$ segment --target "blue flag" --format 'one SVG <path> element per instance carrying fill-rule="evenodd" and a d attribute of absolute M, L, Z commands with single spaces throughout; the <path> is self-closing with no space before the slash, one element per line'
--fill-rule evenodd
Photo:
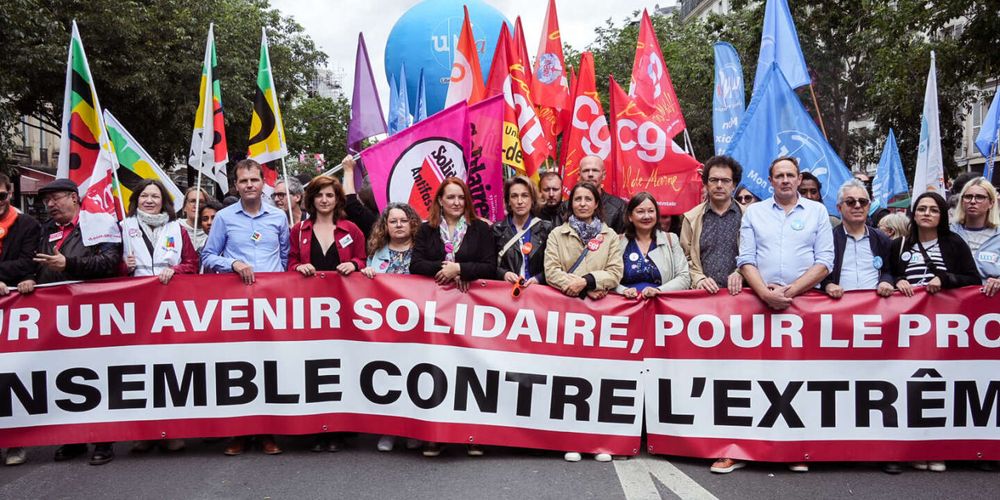
<path fill-rule="evenodd" d="M 796 29 L 786 0 L 767 0 L 765 11 L 760 50 L 754 81 L 754 94 L 761 86 L 765 76 L 773 63 L 777 63 L 789 84 L 793 89 L 810 84 L 811 80 L 799 42 Z"/>
<path fill-rule="evenodd" d="M 723 154 L 730 143 L 745 110 L 744 85 L 743 73 L 739 57 L 735 49 L 728 42 L 718 42 L 714 45 L 715 59 L 715 84 L 713 98 L 713 131 L 716 156 Z"/>
<path fill-rule="evenodd" d="M 778 66 L 774 64 L 765 76 L 759 91 L 755 93 L 729 148 L 726 153 L 739 161 L 744 168 L 743 184 L 758 198 L 766 199 L 774 195 L 768 177 L 768 167 L 775 158 L 789 156 L 798 158 L 801 171 L 808 171 L 815 175 L 823 185 L 821 195 L 830 214 L 836 214 L 836 195 L 841 185 L 851 178 L 851 173 L 823 136 L 818 127 L 788 83 Z"/>
<path fill-rule="evenodd" d="M 388 134 L 391 136 L 407 128 L 410 124 L 411 119 L 408 110 L 408 106 L 406 92 L 406 84 L 404 79 L 401 85 L 397 85 L 396 81 L 393 77 L 390 81 L 390 97 L 388 123 Z"/>
<path fill-rule="evenodd" d="M 426 90 L 425 89 L 424 71 L 421 68 L 418 87 L 418 92 L 415 109 L 416 113 L 414 117 L 414 123 L 419 122 L 427 118 Z"/>
<path fill-rule="evenodd" d="M 896 195 L 909 193 L 909 188 L 905 175 L 894 132 L 890 128 L 877 168 L 872 187 L 872 202 L 870 211 L 871 215 L 883 208 L 888 208 L 889 200 Z"/>
<path fill-rule="evenodd" d="M 993 173 L 993 167 L 997 157 L 1000 152 L 1000 88 L 998 88 L 987 113 L 984 117 L 980 132 L 975 141 L 976 147 L 986 159 L 983 177 L 988 181 L 992 181 Z"/>

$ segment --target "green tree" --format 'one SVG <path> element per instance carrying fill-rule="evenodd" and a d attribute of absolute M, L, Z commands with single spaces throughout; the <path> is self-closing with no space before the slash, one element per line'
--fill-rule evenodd
<path fill-rule="evenodd" d="M 112 111 L 157 160 L 165 165 L 186 161 L 197 103 L 204 49 L 209 23 L 214 22 L 227 136 L 231 159 L 245 155 L 258 61 L 261 27 L 267 28 L 275 83 L 284 104 L 300 93 L 326 57 L 294 20 L 269 7 L 268 0 L 159 0 L 155 2 L 139 0 L 6 0 L 0 4 L 0 44 L 4 49 L 4 70 L 0 72 L 0 130 L 8 130 L 21 114 L 38 117 L 47 129 L 59 132 L 65 80 L 65 65 L 71 20 L 78 23 L 102 106 Z"/>
<path fill-rule="evenodd" d="M 347 132 L 350 119 L 350 103 L 344 96 L 334 99 L 319 97 L 310 97 L 297 102 L 293 107 L 284 111 L 284 121 L 286 132 L 286 138 L 289 150 L 293 155 L 323 153 L 328 165 L 335 165 L 346 155 Z M 303 165 L 288 166 L 297 173 L 304 171 L 313 175 L 317 174 L 315 162 L 307 162 Z"/>

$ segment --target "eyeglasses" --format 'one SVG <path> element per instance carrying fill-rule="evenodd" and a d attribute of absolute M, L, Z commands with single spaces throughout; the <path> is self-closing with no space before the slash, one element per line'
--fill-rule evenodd
<path fill-rule="evenodd" d="M 971 194 L 966 194 L 962 196 L 962 200 L 966 202 L 973 202 L 980 203 L 988 201 L 989 197 L 987 195 L 979 194 L 975 194 L 969 193 Z M 1 201 L 4 197 L 0 197 Z"/>
<path fill-rule="evenodd" d="M 511 293 L 512 297 L 516 298 L 519 297 L 522 292 L 526 287 L 526 280 L 522 277 L 520 277 L 517 282 L 514 283 Z"/>
<path fill-rule="evenodd" d="M 49 195 L 44 197 L 42 201 L 44 205 L 46 205 L 58 202 L 71 196 L 72 193 L 65 192 L 67 193 L 62 193 Z"/>
<path fill-rule="evenodd" d="M 708 180 L 708 184 L 714 184 L 729 185 L 734 181 L 730 178 L 722 178 L 710 177 Z"/>
<path fill-rule="evenodd" d="M 740 203 L 746 204 L 750 203 L 754 200 L 754 196 L 749 194 L 745 195 L 737 196 L 734 198 Z"/>
<path fill-rule="evenodd" d="M 859 199 L 851 198 L 847 198 L 843 200 L 844 204 L 850 207 L 858 207 L 863 208 L 869 206 L 870 200 L 866 198 L 857 198 Z"/>

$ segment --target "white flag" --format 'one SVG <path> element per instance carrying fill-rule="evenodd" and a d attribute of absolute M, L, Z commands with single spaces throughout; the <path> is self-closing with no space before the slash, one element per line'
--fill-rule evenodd
<path fill-rule="evenodd" d="M 931 63 L 926 87 L 925 98 L 921 123 L 919 146 L 913 188 L 912 198 L 914 202 L 918 196 L 927 191 L 933 191 L 945 196 L 943 160 L 939 122 L 938 96 L 937 92 L 935 54 L 931 51 Z"/>

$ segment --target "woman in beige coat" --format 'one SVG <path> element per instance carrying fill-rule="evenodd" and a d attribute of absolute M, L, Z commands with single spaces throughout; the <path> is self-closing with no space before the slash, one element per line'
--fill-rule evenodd
<path fill-rule="evenodd" d="M 582 183 L 574 186 L 570 193 L 570 205 L 571 215 L 565 223 L 550 232 L 545 252 L 545 279 L 549 285 L 572 297 L 599 299 L 604 297 L 618 285 L 623 271 L 621 244 L 618 235 L 596 215 L 603 213 L 599 191 L 593 184 Z M 564 459 L 573 463 L 582 459 L 580 452 L 570 451 L 565 453 Z M 597 461 L 606 462 L 612 459 L 611 454 L 599 453 L 594 456 Z"/>
<path fill-rule="evenodd" d="M 565 223 L 551 231 L 545 253 L 545 279 L 549 285 L 572 297 L 601 299 L 617 287 L 623 272 L 621 243 L 616 232 L 601 221 L 597 214 L 603 213 L 598 189 L 590 183 L 578 183 L 570 193 L 571 215 Z"/>

